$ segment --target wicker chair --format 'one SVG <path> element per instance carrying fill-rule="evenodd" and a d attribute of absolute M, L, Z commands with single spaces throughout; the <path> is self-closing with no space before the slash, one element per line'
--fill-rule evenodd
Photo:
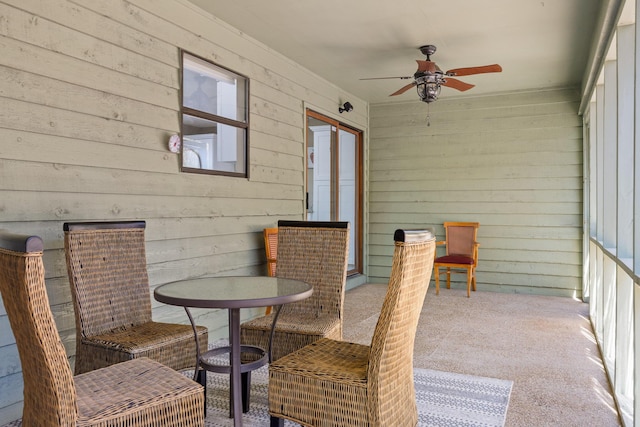
<path fill-rule="evenodd" d="M 300 302 L 285 305 L 280 311 L 273 341 L 271 359 L 275 360 L 323 337 L 342 339 L 344 296 L 346 281 L 348 250 L 349 226 L 347 222 L 282 221 L 278 222 L 278 258 L 277 277 L 302 280 L 312 285 L 314 289 L 313 296 Z M 268 349 L 270 334 L 274 313 L 242 323 L 241 328 L 241 343 Z"/>
<path fill-rule="evenodd" d="M 269 408 L 272 426 L 283 426 L 283 419 L 289 419 L 306 426 L 415 426 L 418 421 L 413 380 L 413 354 L 415 334 L 424 299 L 429 285 L 435 249 L 435 237 L 427 231 L 410 231 L 396 230 L 394 238 L 396 243 L 388 289 L 370 346 L 331 339 L 322 339 L 280 359 L 269 366 Z"/>
<path fill-rule="evenodd" d="M 64 223 L 66 261 L 75 311 L 76 327 L 76 352 L 75 373 L 79 374 L 138 357 L 148 357 L 176 370 L 194 367 L 196 363 L 196 348 L 193 328 L 189 325 L 156 322 L 152 321 L 151 301 L 147 270 L 144 233 L 146 224 L 143 220 L 122 222 Z M 206 349 L 208 344 L 208 330 L 198 325 L 197 331 L 200 348 Z"/>
<path fill-rule="evenodd" d="M 438 241 L 437 245 L 446 245 L 446 254 L 440 257 L 436 257 L 434 263 L 434 272 L 436 288 L 436 295 L 439 295 L 439 268 L 446 268 L 447 282 L 447 287 L 449 290 L 452 270 L 464 270 L 467 276 L 467 296 L 470 297 L 470 290 L 476 291 L 476 270 L 478 262 L 478 252 L 479 244 L 477 241 L 477 232 L 480 225 L 478 222 L 445 222 L 444 225 L 446 237 L 444 241 Z"/>
<path fill-rule="evenodd" d="M 0 232 L 0 290 L 20 356 L 24 385 L 24 404 L 22 426 L 204 426 L 204 391 L 201 385 L 171 369 L 147 358 L 141 358 L 73 377 L 73 375 L 50 308 L 45 286 L 42 257 L 43 243 L 39 237 L 17 235 Z"/>
<path fill-rule="evenodd" d="M 276 277 L 277 253 L 278 234 L 278 230 L 277 226 L 272 228 L 265 228 L 263 231 L 265 247 L 265 251 L 267 262 L 268 275 L 272 277 Z M 267 307 L 265 314 L 270 314 L 272 310 L 272 307 Z"/>

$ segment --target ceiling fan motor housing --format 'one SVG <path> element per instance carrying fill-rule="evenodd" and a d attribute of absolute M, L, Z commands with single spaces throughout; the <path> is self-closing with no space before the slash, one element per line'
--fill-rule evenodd
<path fill-rule="evenodd" d="M 426 56 L 428 57 L 434 53 L 435 53 L 437 49 L 435 45 L 424 45 L 419 48 L 421 52 L 422 53 Z"/>

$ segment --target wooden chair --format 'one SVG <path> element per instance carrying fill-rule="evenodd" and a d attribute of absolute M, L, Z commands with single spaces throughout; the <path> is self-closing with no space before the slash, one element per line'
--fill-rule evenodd
<path fill-rule="evenodd" d="M 278 230 L 277 226 L 272 228 L 265 228 L 263 231 L 265 247 L 265 251 L 267 260 L 268 275 L 272 277 L 276 277 L 276 271 Z M 265 314 L 270 314 L 272 310 L 272 307 L 267 307 Z"/>
<path fill-rule="evenodd" d="M 202 386 L 181 374 L 148 358 L 140 358 L 76 376 L 73 375 L 51 311 L 45 285 L 42 257 L 43 243 L 39 237 L 18 235 L 0 232 L 0 292 L 16 341 L 21 363 L 24 386 L 22 426 L 204 426 L 204 391 Z"/>
<path fill-rule="evenodd" d="M 76 350 L 75 373 L 79 374 L 138 357 L 148 357 L 177 370 L 194 367 L 196 363 L 196 348 L 194 332 L 190 325 L 156 322 L 152 320 L 151 299 L 147 270 L 144 233 L 146 225 L 144 221 L 126 221 L 122 222 L 103 222 L 65 223 L 63 227 L 67 268 L 75 310 L 76 330 Z M 208 344 L 208 328 L 197 326 L 197 332 L 200 348 L 206 349 Z"/>
<path fill-rule="evenodd" d="M 426 230 L 397 230 L 394 235 L 395 247 L 388 289 L 370 345 L 365 345 L 324 338 L 295 352 L 283 357 L 269 366 L 269 410 L 271 417 L 271 426 L 282 426 L 284 418 L 306 426 L 416 426 L 418 420 L 413 379 L 413 355 L 415 334 L 424 299 L 429 285 L 435 248 L 435 237 Z"/>
<path fill-rule="evenodd" d="M 446 255 L 435 258 L 434 264 L 436 287 L 436 295 L 439 295 L 439 268 L 446 268 L 447 280 L 447 288 L 450 289 L 450 278 L 452 269 L 464 269 L 467 276 L 467 296 L 470 297 L 470 293 L 471 287 L 476 292 L 476 269 L 478 262 L 478 252 L 479 244 L 477 241 L 477 231 L 480 225 L 478 222 L 444 222 L 446 240 L 437 242 L 438 245 L 446 244 Z"/>
<path fill-rule="evenodd" d="M 349 222 L 287 221 L 280 220 L 278 224 L 278 244 L 277 277 L 302 280 L 312 285 L 314 289 L 312 296 L 302 301 L 285 305 L 279 313 L 272 345 L 272 361 L 283 356 L 323 337 L 342 339 L 343 307 L 348 257 Z M 241 343 L 268 349 L 269 345 L 271 328 L 275 312 L 271 314 L 244 322 L 241 326 Z"/>

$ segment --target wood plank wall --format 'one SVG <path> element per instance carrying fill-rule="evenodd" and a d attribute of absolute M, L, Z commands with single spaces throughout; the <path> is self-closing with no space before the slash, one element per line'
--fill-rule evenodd
<path fill-rule="evenodd" d="M 478 239 L 481 244 L 477 274 L 478 286 L 481 290 L 568 296 L 581 296 L 582 226 L 582 124 L 577 112 L 579 101 L 578 92 L 572 89 L 549 90 L 460 99 L 447 99 L 445 87 L 440 100 L 428 106 L 420 102 L 410 102 L 402 105 L 380 104 L 370 106 L 371 117 L 369 191 L 369 281 L 388 281 L 393 247 L 390 236 L 397 227 L 434 227 L 439 240 L 444 240 L 443 221 L 480 221 Z M 426 119 L 429 109 L 431 126 L 427 126 Z M 460 282 L 465 275 L 454 275 Z"/>
<path fill-rule="evenodd" d="M 0 229 L 40 235 L 45 243 L 46 282 L 57 325 L 72 363 L 74 352 L 74 319 L 64 258 L 62 223 L 68 221 L 146 219 L 147 256 L 151 287 L 174 280 L 201 275 L 259 274 L 266 272 L 261 229 L 275 225 L 278 219 L 302 219 L 304 204 L 304 107 L 341 119 L 337 108 L 346 98 L 355 106 L 349 117 L 351 124 L 367 132 L 367 104 L 183 0 L 9 0 L 0 2 L 0 223 Z M 179 157 L 167 150 L 168 137 L 179 130 L 179 47 L 250 77 L 250 179 L 179 173 Z M 19 359 L 4 307 L 0 304 L 0 426 L 21 416 L 22 380 Z M 226 335 L 227 314 L 215 311 L 195 312 L 198 323 L 210 327 L 211 337 Z M 154 303 L 154 319 L 187 323 L 183 310 Z"/>

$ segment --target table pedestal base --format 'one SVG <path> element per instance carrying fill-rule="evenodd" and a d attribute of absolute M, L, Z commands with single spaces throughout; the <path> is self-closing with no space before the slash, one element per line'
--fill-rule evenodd
<path fill-rule="evenodd" d="M 268 356 L 262 348 L 254 346 L 240 345 L 241 353 L 250 353 L 259 355 L 260 359 L 250 362 L 241 363 L 241 367 L 242 409 L 243 414 L 248 412 L 250 403 L 250 372 L 259 368 L 267 364 Z M 232 374 L 232 369 L 231 365 L 223 365 L 209 362 L 208 359 L 223 354 L 231 354 L 232 346 L 216 347 L 208 351 L 201 355 L 200 366 L 201 368 L 198 373 L 196 380 L 205 387 L 206 394 L 206 372 L 208 371 L 217 373 Z M 230 377 L 230 402 L 233 402 L 233 383 Z M 230 417 L 233 417 L 233 405 L 230 405 Z"/>

